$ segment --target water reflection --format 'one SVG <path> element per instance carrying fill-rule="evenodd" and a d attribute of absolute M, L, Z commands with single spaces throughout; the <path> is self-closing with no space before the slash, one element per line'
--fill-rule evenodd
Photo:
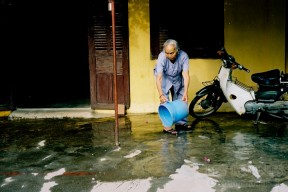
<path fill-rule="evenodd" d="M 115 127 L 116 125 L 115 120 L 109 120 L 111 121 L 100 122 L 102 123 L 97 122 L 93 122 L 91 123 L 93 136 L 91 140 L 92 140 L 94 146 L 109 145 L 115 145 Z M 119 137 L 124 138 L 129 137 L 131 134 L 131 122 L 129 118 L 127 117 L 123 117 L 118 119 L 119 127 Z"/>
<path fill-rule="evenodd" d="M 193 128 L 194 132 L 198 132 L 201 133 L 202 137 L 206 137 L 210 139 L 211 139 L 214 137 L 222 143 L 225 143 L 225 135 L 222 128 L 221 128 L 217 122 L 211 119 L 207 118 L 202 118 L 204 119 L 197 119 L 193 120 L 191 124 Z"/>

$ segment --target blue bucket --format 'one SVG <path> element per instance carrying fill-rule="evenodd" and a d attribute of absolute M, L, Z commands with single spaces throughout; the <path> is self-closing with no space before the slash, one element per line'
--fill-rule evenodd
<path fill-rule="evenodd" d="M 165 127 L 170 127 L 175 123 L 185 118 L 189 115 L 189 112 L 187 103 L 181 100 L 176 100 L 171 102 L 169 101 L 159 105 L 158 112 L 158 113 L 162 122 Z"/>

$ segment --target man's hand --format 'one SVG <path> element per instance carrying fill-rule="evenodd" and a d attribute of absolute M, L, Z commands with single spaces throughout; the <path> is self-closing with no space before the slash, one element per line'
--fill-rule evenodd
<path fill-rule="evenodd" d="M 167 100 L 165 96 L 163 95 L 161 95 L 160 98 L 160 102 L 161 104 L 166 102 Z"/>
<path fill-rule="evenodd" d="M 189 96 L 185 95 L 182 97 L 182 101 L 187 102 L 188 102 L 188 97 Z"/>

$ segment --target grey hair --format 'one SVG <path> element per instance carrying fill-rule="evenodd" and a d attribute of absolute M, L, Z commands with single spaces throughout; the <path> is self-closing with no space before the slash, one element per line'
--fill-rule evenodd
<path fill-rule="evenodd" d="M 173 39 L 168 39 L 168 41 L 167 39 L 163 45 L 163 51 L 165 51 L 165 48 L 169 45 L 173 45 L 178 53 L 179 49 L 180 49 L 177 41 Z"/>

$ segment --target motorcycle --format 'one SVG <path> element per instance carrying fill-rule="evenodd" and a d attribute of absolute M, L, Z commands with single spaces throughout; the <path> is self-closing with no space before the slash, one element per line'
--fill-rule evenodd
<path fill-rule="evenodd" d="M 273 117 L 288 120 L 288 75 L 278 69 L 273 69 L 271 70 L 253 74 L 251 76 L 252 81 L 257 84 L 257 89 L 256 89 L 241 82 L 236 77 L 232 76 L 232 72 L 237 69 L 245 71 L 248 73 L 251 71 L 242 65 L 236 62 L 235 58 L 231 55 L 228 54 L 224 47 L 223 47 L 217 52 L 222 62 L 217 76 L 211 81 L 201 82 L 204 86 L 201 90 L 197 91 L 196 95 L 189 105 L 189 114 L 196 118 L 203 118 L 212 115 L 220 108 L 223 103 L 229 103 L 236 112 L 237 114 L 242 115 L 246 114 L 249 115 L 256 115 L 256 120 L 253 124 L 257 124 L 262 113 Z"/>

